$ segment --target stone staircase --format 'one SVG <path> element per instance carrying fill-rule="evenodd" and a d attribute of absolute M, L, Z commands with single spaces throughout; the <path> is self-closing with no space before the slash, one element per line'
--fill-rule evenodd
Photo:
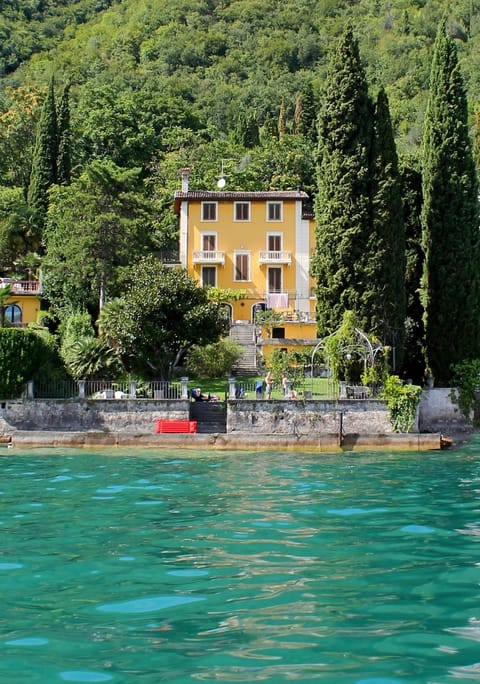
<path fill-rule="evenodd" d="M 190 420 L 197 420 L 197 433 L 200 434 L 226 433 L 227 411 L 225 402 L 191 402 L 190 407 Z"/>
<path fill-rule="evenodd" d="M 232 324 L 230 331 L 230 338 L 243 347 L 243 354 L 240 360 L 232 369 L 236 375 L 254 376 L 258 374 L 257 365 L 256 345 L 255 340 L 255 325 L 245 322 Z"/>

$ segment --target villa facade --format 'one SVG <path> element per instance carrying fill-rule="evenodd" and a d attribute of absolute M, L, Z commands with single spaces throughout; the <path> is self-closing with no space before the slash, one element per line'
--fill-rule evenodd
<path fill-rule="evenodd" d="M 189 169 L 182 169 L 182 189 L 174 194 L 174 209 L 179 218 L 180 264 L 201 284 L 216 287 L 235 293 L 226 303 L 233 324 L 253 324 L 257 311 L 272 310 L 282 318 L 269 330 L 262 330 L 262 338 L 271 340 L 271 345 L 298 346 L 301 340 L 313 344 L 316 336 L 314 284 L 310 275 L 310 260 L 314 245 L 314 226 L 313 213 L 308 208 L 309 195 L 301 190 L 240 192 L 221 189 L 214 191 L 189 190 Z"/>

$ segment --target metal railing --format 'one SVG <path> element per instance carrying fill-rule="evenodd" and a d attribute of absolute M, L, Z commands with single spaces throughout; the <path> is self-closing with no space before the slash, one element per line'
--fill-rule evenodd
<path fill-rule="evenodd" d="M 106 380 L 96 379 L 98 380 L 84 380 L 78 381 L 70 380 L 43 382 L 27 382 L 26 399 L 62 399 L 85 398 L 97 400 L 106 399 L 127 399 L 131 398 L 148 399 L 182 399 L 182 382 L 158 381 Z M 184 393 L 186 397 L 186 387 Z"/>
<path fill-rule="evenodd" d="M 137 397 L 151 399 L 180 399 L 182 394 L 181 383 L 166 381 L 151 381 L 147 383 L 140 383 L 137 387 Z"/>
<path fill-rule="evenodd" d="M 66 399 L 78 397 L 78 383 L 73 380 L 65 380 L 63 381 L 55 381 L 34 383 L 33 390 L 33 394 L 34 398 L 45 399 Z"/>
<path fill-rule="evenodd" d="M 85 380 L 85 396 L 89 398 L 98 399 L 105 399 L 114 398 L 118 399 L 123 398 L 128 398 L 129 394 L 130 385 L 129 381 L 94 380 Z"/>

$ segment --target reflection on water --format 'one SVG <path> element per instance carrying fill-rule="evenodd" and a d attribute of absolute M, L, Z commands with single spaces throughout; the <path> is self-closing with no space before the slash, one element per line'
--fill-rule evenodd
<path fill-rule="evenodd" d="M 156 453 L 152 452 L 78 453 L 71 451 L 6 451 L 2 454 L 0 577 L 2 593 L 0 681 L 10 684 L 53 684 L 57 682 L 167 683 L 222 682 L 324 682 L 334 684 L 441 684 L 462 679 L 480 681 L 480 548 L 480 439 L 459 451 L 423 453 L 308 454 L 278 453 Z"/>

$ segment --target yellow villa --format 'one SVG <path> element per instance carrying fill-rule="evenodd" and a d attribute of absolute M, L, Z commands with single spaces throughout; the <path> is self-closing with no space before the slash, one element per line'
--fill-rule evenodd
<path fill-rule="evenodd" d="M 175 193 L 174 206 L 179 219 L 180 264 L 201 284 L 236 292 L 226 303 L 233 327 L 250 331 L 255 321 L 256 312 L 269 309 L 278 314 L 278 320 L 271 326 L 262 326 L 261 337 L 256 340 L 257 351 L 266 356 L 277 346 L 285 348 L 316 344 L 315 300 L 310 270 L 310 257 L 314 244 L 314 222 L 307 193 L 300 190 L 243 192 L 220 189 L 216 191 L 189 190 L 189 169 L 181 169 L 182 188 Z"/>
<path fill-rule="evenodd" d="M 10 285 L 11 296 L 6 299 L 4 303 L 4 316 L 6 324 L 15 327 L 24 327 L 37 322 L 40 308 L 41 283 L 37 280 L 20 280 L 9 278 L 0 278 L 0 289 Z"/>

